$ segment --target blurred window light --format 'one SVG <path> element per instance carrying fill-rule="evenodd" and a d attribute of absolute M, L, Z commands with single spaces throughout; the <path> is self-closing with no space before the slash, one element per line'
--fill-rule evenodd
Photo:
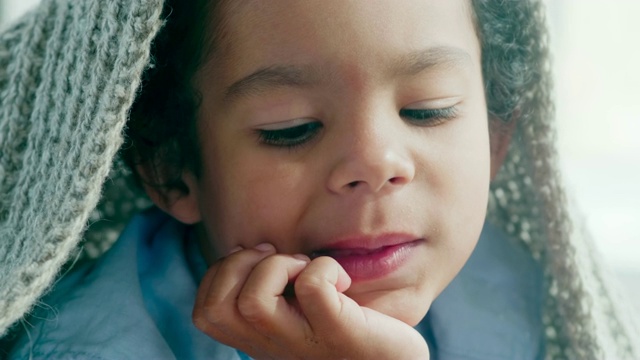
<path fill-rule="evenodd" d="M 640 9 L 640 0 L 622 0 L 613 2 L 604 0 L 547 0 L 549 17 L 556 99 L 559 147 L 563 177 L 573 198 L 582 212 L 605 262 L 612 268 L 640 310 L 640 66 L 640 46 L 636 38 L 640 31 L 640 23 L 637 19 Z"/>
<path fill-rule="evenodd" d="M 35 6 L 41 0 L 0 0 L 0 29 L 7 23 L 17 18 L 24 13 Z"/>

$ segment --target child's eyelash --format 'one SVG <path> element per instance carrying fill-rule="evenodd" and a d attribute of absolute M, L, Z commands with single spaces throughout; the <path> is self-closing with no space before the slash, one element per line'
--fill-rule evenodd
<path fill-rule="evenodd" d="M 417 125 L 422 126 L 435 126 L 457 117 L 458 113 L 456 106 L 439 109 L 401 109 L 399 113 L 400 116 Z"/>
<path fill-rule="evenodd" d="M 322 127 L 321 122 L 310 122 L 307 123 L 283 129 L 271 130 L 260 129 L 256 130 L 258 137 L 260 143 L 272 146 L 292 149 L 303 145 L 315 137 Z M 400 116 L 417 125 L 428 127 L 438 125 L 456 117 L 457 115 L 457 110 L 454 106 L 440 109 L 400 109 Z"/>
<path fill-rule="evenodd" d="M 287 148 L 291 149 L 305 144 L 313 138 L 322 129 L 322 124 L 318 122 L 310 122 L 304 124 L 287 128 L 275 130 L 270 130 L 258 129 L 257 132 L 260 143 L 271 146 Z"/>

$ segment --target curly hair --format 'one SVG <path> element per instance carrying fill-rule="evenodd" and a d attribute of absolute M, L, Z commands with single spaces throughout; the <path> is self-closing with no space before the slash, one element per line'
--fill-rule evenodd
<path fill-rule="evenodd" d="M 540 2 L 536 1 L 474 0 L 473 5 L 478 35 L 481 41 L 482 55 L 482 66 L 488 110 L 490 114 L 505 121 L 509 121 L 516 110 L 521 110 L 527 98 L 546 74 L 539 72 L 539 66 L 547 61 L 548 55 L 545 50 L 541 53 L 539 43 L 546 42 L 546 29 L 539 23 L 537 14 L 544 11 Z"/>
<path fill-rule="evenodd" d="M 187 2 L 179 0 L 167 0 L 164 5 L 162 18 L 166 21 L 152 45 L 150 65 L 143 74 L 140 88 L 130 112 L 130 117 L 125 130 L 125 141 L 120 154 L 131 171 L 138 185 L 144 183 L 154 187 L 176 190 L 183 192 L 188 191 L 181 178 L 184 169 L 198 173 L 200 161 L 196 122 L 201 96 L 193 83 L 194 77 L 207 55 L 211 52 L 208 21 L 210 13 L 215 5 L 213 1 L 203 0 L 194 0 Z M 144 167 L 146 176 L 142 177 L 139 171 L 140 166 Z"/>
<path fill-rule="evenodd" d="M 152 45 L 152 64 L 143 75 L 141 89 L 134 103 L 126 132 L 122 155 L 127 165 L 131 168 L 138 183 L 144 182 L 156 188 L 186 192 L 186 187 L 181 178 L 185 170 L 193 172 L 197 177 L 200 172 L 200 161 L 196 123 L 201 97 L 193 83 L 196 75 L 212 45 L 206 35 L 209 29 L 206 15 L 212 12 L 217 2 L 199 0 L 189 3 L 176 0 L 167 0 L 164 10 L 165 25 Z M 506 122 L 512 119 L 514 111 L 522 109 L 523 100 L 539 76 L 531 64 L 539 59 L 532 53 L 530 43 L 539 40 L 541 29 L 532 26 L 532 15 L 538 8 L 538 1 L 471 0 L 482 51 L 482 65 L 488 111 L 492 119 L 501 119 Z M 137 170 L 140 165 L 144 167 L 146 177 L 142 178 Z"/>

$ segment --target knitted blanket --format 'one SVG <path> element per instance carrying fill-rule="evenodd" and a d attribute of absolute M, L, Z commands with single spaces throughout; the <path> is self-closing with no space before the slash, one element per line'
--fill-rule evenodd
<path fill-rule="evenodd" d="M 161 25 L 162 0 L 45 0 L 41 5 L 0 36 L 0 335 L 25 314 L 49 286 L 78 243 L 89 216 L 99 199 L 102 185 L 110 169 L 113 158 L 122 142 L 121 133 L 143 71 L 148 64 L 150 43 Z"/>

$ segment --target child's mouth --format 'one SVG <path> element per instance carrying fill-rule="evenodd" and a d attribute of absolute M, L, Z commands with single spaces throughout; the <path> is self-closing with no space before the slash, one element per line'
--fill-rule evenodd
<path fill-rule="evenodd" d="M 424 239 L 395 241 L 388 245 L 384 245 L 373 248 L 357 247 L 344 247 L 326 248 L 315 251 L 311 253 L 310 258 L 314 259 L 321 256 L 328 256 L 335 259 L 345 270 L 349 275 L 353 281 L 363 281 L 372 280 L 389 275 L 403 265 L 410 257 L 415 247 L 424 241 Z"/>
<path fill-rule="evenodd" d="M 360 256 L 369 255 L 383 251 L 391 246 L 384 246 L 379 248 L 371 249 L 362 248 L 344 249 L 335 249 L 333 250 L 329 249 L 325 249 L 314 252 L 311 255 L 311 259 L 313 259 L 322 256 L 328 256 L 334 258 L 344 257 L 349 256 Z"/>

